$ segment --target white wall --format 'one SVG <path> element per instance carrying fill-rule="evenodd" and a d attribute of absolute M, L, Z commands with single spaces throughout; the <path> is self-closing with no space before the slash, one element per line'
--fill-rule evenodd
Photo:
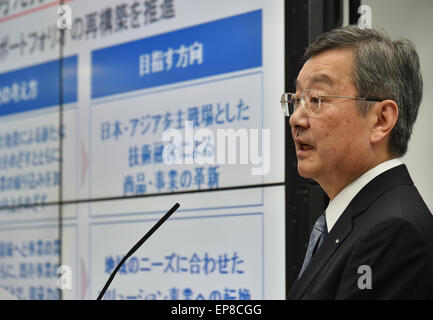
<path fill-rule="evenodd" d="M 409 145 L 408 151 L 403 160 L 407 165 L 415 184 L 423 197 L 429 208 L 433 213 L 433 109 L 431 105 L 433 100 L 433 62 L 432 58 L 433 48 L 433 0 L 419 0 L 415 1 L 407 0 L 363 0 L 362 4 L 370 5 L 372 14 L 372 24 L 383 27 L 394 38 L 407 38 L 414 42 L 420 58 L 421 65 L 424 83 L 424 93 L 418 116 Z"/>

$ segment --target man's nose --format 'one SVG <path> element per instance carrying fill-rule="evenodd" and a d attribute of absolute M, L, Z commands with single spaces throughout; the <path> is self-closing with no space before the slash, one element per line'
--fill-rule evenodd
<path fill-rule="evenodd" d="M 309 127 L 308 115 L 305 109 L 301 106 L 299 106 L 290 117 L 289 122 L 292 128 L 300 127 L 307 128 Z"/>

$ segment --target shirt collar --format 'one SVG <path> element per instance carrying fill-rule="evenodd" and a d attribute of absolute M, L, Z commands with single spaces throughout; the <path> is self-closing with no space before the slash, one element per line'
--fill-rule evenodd
<path fill-rule="evenodd" d="M 394 167 L 398 166 L 402 164 L 401 158 L 396 158 L 381 163 L 375 167 L 366 172 L 359 177 L 353 181 L 340 191 L 334 199 L 330 201 L 327 208 L 325 213 L 328 232 L 330 231 L 348 205 L 360 190 L 366 185 L 373 179 L 377 176 L 386 171 Z"/>

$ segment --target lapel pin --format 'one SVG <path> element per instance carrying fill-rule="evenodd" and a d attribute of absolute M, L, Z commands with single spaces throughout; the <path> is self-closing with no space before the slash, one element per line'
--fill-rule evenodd
<path fill-rule="evenodd" d="M 339 244 L 340 240 L 340 239 L 337 238 L 335 241 L 335 244 Z"/>

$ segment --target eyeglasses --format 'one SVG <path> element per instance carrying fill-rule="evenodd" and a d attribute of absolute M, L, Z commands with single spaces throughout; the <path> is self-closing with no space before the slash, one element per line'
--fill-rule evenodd
<path fill-rule="evenodd" d="M 318 90 L 312 89 L 304 89 L 300 97 L 296 97 L 296 94 L 292 93 L 283 93 L 281 97 L 281 106 L 284 116 L 288 117 L 292 115 L 300 105 L 307 111 L 318 112 L 321 106 L 322 102 L 322 98 L 326 97 L 333 98 L 340 98 L 360 100 L 367 101 L 374 101 L 378 102 L 384 100 L 379 98 L 373 97 L 359 97 L 347 96 L 327 95 L 319 94 Z"/>

